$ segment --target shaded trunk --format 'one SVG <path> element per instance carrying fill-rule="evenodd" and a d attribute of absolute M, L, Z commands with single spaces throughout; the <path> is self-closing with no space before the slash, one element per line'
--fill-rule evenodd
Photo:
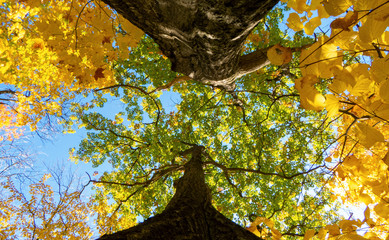
<path fill-rule="evenodd" d="M 236 78 L 269 64 L 264 50 L 258 50 L 257 54 L 246 56 L 240 56 L 245 39 L 251 31 L 265 15 L 279 0 L 102 0 L 154 39 L 162 51 L 172 62 L 172 70 L 186 75 L 205 84 L 232 89 Z"/>
<path fill-rule="evenodd" d="M 166 208 L 162 213 L 157 215 L 134 227 L 113 234 L 101 236 L 101 240 L 111 239 L 116 240 L 135 240 L 148 239 L 152 240 L 163 239 L 167 239 L 216 240 L 221 239 L 238 240 L 256 240 L 260 239 L 250 232 L 228 219 L 216 210 L 211 204 L 211 198 L 210 191 L 205 182 L 201 159 L 203 146 L 194 146 L 189 151 L 192 155 L 191 159 L 185 165 L 185 171 L 184 176 L 180 179 L 176 185 L 176 193 Z"/>

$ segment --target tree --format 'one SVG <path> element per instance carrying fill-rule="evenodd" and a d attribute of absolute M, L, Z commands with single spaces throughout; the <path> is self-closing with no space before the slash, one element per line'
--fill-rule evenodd
<path fill-rule="evenodd" d="M 106 1 L 110 6 L 154 39 L 159 48 L 146 36 L 136 49 L 133 45 L 130 57 L 111 55 L 121 41 L 110 41 L 123 33 L 130 34 L 136 28 L 123 29 L 124 22 L 99 2 L 90 2 L 39 5 L 38 9 L 63 11 L 69 15 L 44 15 L 46 23 L 51 21 L 64 23 L 63 33 L 68 27 L 76 30 L 63 35 L 76 47 L 75 60 L 59 50 L 60 39 L 47 28 L 36 29 L 45 44 L 51 43 L 49 52 L 58 55 L 57 67 L 68 61 L 61 69 L 69 72 L 69 83 L 86 88 L 98 88 L 92 103 L 74 104 L 75 122 L 90 130 L 89 138 L 82 142 L 74 157 L 98 165 L 107 160 L 117 169 L 92 182 L 103 187 L 96 190 L 96 211 L 102 214 L 98 221 L 105 220 L 105 210 L 111 208 L 113 213 L 102 226 L 102 232 L 118 231 L 129 227 L 137 216 L 149 217 L 151 213 L 161 213 L 138 226 L 104 238 L 111 238 L 148 232 L 147 228 L 158 227 L 166 228 L 161 221 L 177 226 L 177 235 L 184 234 L 178 230 L 195 222 L 210 230 L 204 219 L 217 224 L 212 229 L 228 229 L 231 233 L 249 235 L 221 216 L 210 206 L 211 202 L 201 176 L 204 167 L 206 181 L 213 196 L 222 196 L 212 200 L 217 210 L 241 223 L 249 220 L 253 222 L 250 230 L 263 237 L 271 233 L 275 239 L 281 236 L 330 237 L 367 238 L 386 237 L 388 229 L 387 149 L 385 145 L 387 121 L 387 51 L 388 1 L 309 1 L 288 1 L 288 6 L 296 10 L 288 16 L 288 26 L 297 32 L 291 38 L 278 27 L 283 14 L 278 8 L 268 12 L 278 1 L 241 1 L 227 2 L 195 1 L 194 2 L 162 1 Z M 351 190 L 347 197 L 340 195 L 343 201 L 364 202 L 367 206 L 364 220 L 338 220 L 333 217 L 335 195 L 330 192 L 341 187 Z M 112 119 L 92 111 L 97 106 L 103 106 L 107 100 L 103 93 L 110 93 L 125 103 L 125 108 Z M 161 100 L 161 91 L 172 88 L 180 97 L 177 107 L 169 113 Z M 333 16 L 330 34 L 316 32 L 314 39 L 303 34 L 312 35 L 320 24 L 321 20 Z M 356 229 L 366 223 L 370 227 L 364 237 L 357 235 Z M 91 47 L 80 39 L 91 33 L 96 34 Z M 193 204 L 190 215 L 183 205 L 186 201 Z M 170 202 L 173 182 L 177 182 L 177 190 Z M 196 230 L 193 232 L 215 235 L 221 234 Z M 116 201 L 117 205 L 108 203 L 107 196 Z M 178 74 L 170 71 L 168 60 Z M 190 192 L 191 181 L 198 183 Z M 34 6 L 35 1 L 28 2 L 26 6 Z M 81 20 L 87 23 L 81 31 Z M 299 95 L 301 109 L 296 103 Z M 87 71 L 82 66 L 93 66 Z M 197 208 L 199 201 L 204 208 Z M 72 90 L 60 87 L 65 92 Z M 334 137 L 334 128 L 339 135 Z"/>
<path fill-rule="evenodd" d="M 147 219 L 150 215 L 150 209 L 156 208 L 154 214 L 163 209 L 172 194 L 168 187 L 181 175 L 179 171 L 190 156 L 180 157 L 180 152 L 184 152 L 195 142 L 207 147 L 206 152 L 211 157 L 202 159 L 207 162 L 207 182 L 211 184 L 212 193 L 213 201 L 220 210 L 230 218 L 237 216 L 242 220 L 249 221 L 248 215 L 256 214 L 269 217 L 273 215 L 285 218 L 288 226 L 296 226 L 308 216 L 294 210 L 298 207 L 296 201 L 302 188 L 310 189 L 310 185 L 319 185 L 322 180 L 321 170 L 317 168 L 323 160 L 322 155 L 315 156 L 313 149 L 308 148 L 309 137 L 324 142 L 314 151 L 319 152 L 327 140 L 331 138 L 321 123 L 297 108 L 297 99 L 293 89 L 286 84 L 281 88 L 276 88 L 280 80 L 267 81 L 268 75 L 258 78 L 259 73 L 241 83 L 250 86 L 262 86 L 252 92 L 240 93 L 239 97 L 247 96 L 243 100 L 252 102 L 250 108 L 245 106 L 244 111 L 234 103 L 234 97 L 224 90 L 216 89 L 194 82 L 179 82 L 173 86 L 175 91 L 181 93 L 181 100 L 177 107 L 177 112 L 166 111 L 157 93 L 150 88 L 147 95 L 147 87 L 153 81 L 163 81 L 158 85 L 163 86 L 177 78 L 169 69 L 168 61 L 159 54 L 157 47 L 149 39 L 145 39 L 123 64 L 120 78 L 124 81 L 110 88 L 113 92 L 127 106 L 113 119 L 90 111 L 92 104 L 78 105 L 80 124 L 91 130 L 88 138 L 83 141 L 75 157 L 98 165 L 107 160 L 119 170 L 104 175 L 98 182 L 108 184 L 98 195 L 97 201 L 101 201 L 111 194 L 118 204 L 111 207 L 112 211 L 121 205 L 119 214 L 114 214 L 111 218 L 103 217 L 106 226 L 112 226 L 112 230 L 125 228 L 120 219 L 126 219 L 140 215 Z M 307 205 L 313 201 L 319 206 L 329 201 L 328 191 L 324 189 L 322 197 L 301 199 Z M 309 177 L 305 176 L 305 161 L 300 160 L 308 157 L 313 165 L 306 169 Z M 106 100 L 102 97 L 95 100 L 94 106 L 103 105 Z M 145 59 L 141 55 L 145 52 L 152 53 Z M 321 209 L 322 216 L 331 216 Z M 129 73 L 124 69 L 132 69 L 137 72 Z M 295 146 L 300 146 L 301 151 L 294 151 Z M 286 169 L 278 168 L 282 165 L 287 165 Z M 293 216 L 287 216 L 288 212 L 293 212 Z M 257 187 L 250 187 L 254 181 Z M 247 115 L 243 121 L 243 112 Z M 260 194 L 256 188 L 262 188 Z M 263 212 L 258 212 L 260 208 L 264 208 Z M 281 196 L 274 195 L 277 191 Z M 289 146 L 283 146 L 287 141 Z M 309 222 L 314 225 L 319 224 L 314 222 Z M 299 219 L 292 219 L 299 215 Z"/>
<path fill-rule="evenodd" d="M 80 192 L 76 191 L 72 192 L 73 183 L 63 184 L 64 179 L 56 179 L 58 185 L 56 190 L 47 183 L 47 179 L 53 176 L 49 174 L 45 174 L 40 181 L 30 184 L 28 193 L 24 193 L 23 189 L 19 189 L 16 185 L 13 179 L 9 177 L 7 180 L 0 183 L 0 190 L 2 194 L 0 201 L 1 216 L 0 214 L 1 224 L 0 235 L 2 239 L 18 239 L 18 237 L 22 237 L 26 239 L 54 239 L 58 238 L 75 239 L 90 239 L 93 233 L 87 223 L 87 219 L 91 215 L 88 203 L 83 202 L 80 198 Z M 62 173 L 56 173 L 58 178 Z"/>

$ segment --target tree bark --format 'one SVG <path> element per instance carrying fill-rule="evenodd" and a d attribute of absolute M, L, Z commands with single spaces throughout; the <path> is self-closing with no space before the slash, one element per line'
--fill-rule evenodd
<path fill-rule="evenodd" d="M 212 205 L 210 191 L 205 182 L 204 174 L 202 166 L 202 152 L 205 148 L 201 146 L 193 146 L 188 152 L 192 154 L 191 159 L 185 165 L 185 171 L 184 176 L 180 179 L 176 185 L 176 193 L 163 212 L 134 227 L 113 234 L 101 236 L 100 240 L 105 240 L 109 239 L 116 240 L 141 240 L 146 239 L 151 240 L 166 239 L 217 240 L 256 240 L 260 239 L 247 230 L 228 219 L 216 210 Z"/>
<path fill-rule="evenodd" d="M 280 0 L 103 0 L 120 14 L 153 38 L 163 52 L 170 60 L 172 64 L 172 70 L 186 75 L 200 82 L 217 87 L 233 88 L 235 79 L 249 72 L 254 71 L 270 63 L 263 50 L 258 50 L 257 54 L 245 56 L 241 56 L 242 47 L 246 38 L 251 31 L 266 14 Z"/>

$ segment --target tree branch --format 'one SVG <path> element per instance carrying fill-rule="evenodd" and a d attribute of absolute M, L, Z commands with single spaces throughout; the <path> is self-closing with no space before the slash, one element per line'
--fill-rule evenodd
<path fill-rule="evenodd" d="M 270 48 L 266 48 L 264 49 L 260 49 L 251 53 L 244 55 L 240 57 L 238 65 L 238 69 L 236 73 L 235 78 L 238 78 L 250 73 L 258 70 L 262 68 L 271 64 L 267 57 L 267 50 Z"/>

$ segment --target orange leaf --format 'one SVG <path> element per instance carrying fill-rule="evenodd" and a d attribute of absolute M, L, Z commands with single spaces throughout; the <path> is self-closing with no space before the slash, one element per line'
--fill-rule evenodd
<path fill-rule="evenodd" d="M 350 12 L 343 18 L 339 18 L 334 20 L 330 25 L 331 28 L 334 29 L 341 29 L 346 31 L 350 31 L 349 27 L 357 23 L 358 19 L 358 12 Z"/>
<path fill-rule="evenodd" d="M 94 76 L 95 80 L 98 80 L 98 78 L 105 78 L 104 73 L 103 74 L 104 69 L 102 68 L 97 68 L 95 72 L 93 78 Z"/>
<path fill-rule="evenodd" d="M 304 235 L 304 239 L 302 240 L 308 240 L 313 238 L 316 232 L 315 230 L 311 229 L 309 229 L 309 231 L 308 229 Z"/>

